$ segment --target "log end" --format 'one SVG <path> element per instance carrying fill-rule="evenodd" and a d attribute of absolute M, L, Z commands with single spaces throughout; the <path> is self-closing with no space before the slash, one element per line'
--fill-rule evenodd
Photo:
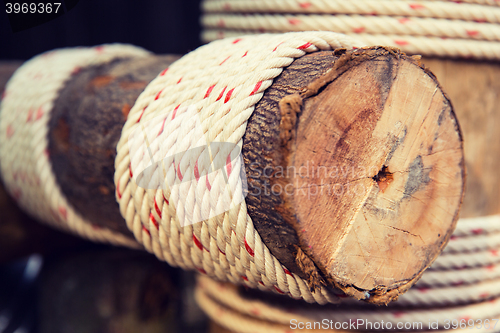
<path fill-rule="evenodd" d="M 373 47 L 354 51 L 336 51 L 338 58 L 331 69 L 309 84 L 301 92 L 286 96 L 278 103 L 281 111 L 279 164 L 287 171 L 282 176 L 275 172 L 273 182 L 288 190 L 281 192 L 282 202 L 278 209 L 297 233 L 301 249 L 314 263 L 325 281 L 312 281 L 312 287 L 322 283 L 339 288 L 349 295 L 375 304 L 387 304 L 411 287 L 442 251 L 455 227 L 464 192 L 465 170 L 461 132 L 450 102 L 433 75 L 422 67 L 417 58 L 409 57 L 393 49 Z"/>

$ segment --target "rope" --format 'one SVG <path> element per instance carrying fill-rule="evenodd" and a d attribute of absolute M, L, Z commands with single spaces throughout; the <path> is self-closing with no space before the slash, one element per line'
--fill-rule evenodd
<path fill-rule="evenodd" d="M 92 240 L 134 247 L 140 247 L 136 241 L 104 228 L 100 228 L 85 219 L 71 207 L 58 185 L 49 160 L 48 151 L 48 125 L 52 108 L 59 91 L 67 80 L 82 67 L 108 62 L 118 57 L 144 56 L 150 54 L 142 49 L 127 45 L 116 44 L 87 48 L 64 49 L 48 52 L 31 59 L 17 70 L 7 85 L 0 108 L 0 171 L 7 189 L 21 207 L 33 216 L 54 226 L 80 235 Z"/>
<path fill-rule="evenodd" d="M 199 277 L 195 295 L 198 303 L 211 319 L 234 332 L 249 332 L 253 331 L 272 332 L 290 332 L 290 320 L 294 319 L 300 322 L 320 322 L 325 319 L 335 322 L 347 322 L 359 319 L 374 322 L 389 322 L 395 327 L 400 323 L 426 323 L 438 321 L 441 329 L 454 320 L 468 322 L 473 321 L 498 318 L 500 314 L 500 270 L 497 264 L 500 258 L 500 245 L 496 241 L 500 224 L 500 215 L 460 219 L 448 245 L 444 252 L 424 274 L 415 286 L 386 308 L 363 306 L 358 302 L 348 298 L 343 299 L 342 307 L 334 309 L 327 307 L 292 305 L 287 307 L 287 302 L 272 303 L 248 298 L 238 293 L 238 288 L 226 284 L 213 281 L 203 276 Z M 493 329 L 477 328 L 475 331 L 489 332 Z M 333 330 L 338 333 L 343 330 Z"/>
<path fill-rule="evenodd" d="M 351 1 L 335 0 L 306 0 L 302 1 L 290 0 L 205 0 L 202 4 L 202 11 L 207 12 L 256 13 L 302 13 L 315 14 L 319 13 L 332 14 L 384 15 L 391 16 L 426 17 L 456 20 L 495 23 L 500 23 L 500 9 L 493 6 L 484 6 L 476 4 L 458 3 L 451 1 L 419 1 L 397 0 L 355 0 Z"/>
<path fill-rule="evenodd" d="M 309 32 L 277 35 L 263 35 L 218 41 L 204 46 L 186 55 L 163 72 L 147 86 L 130 111 L 117 148 L 115 181 L 121 212 L 138 241 L 149 251 L 174 266 L 193 269 L 217 279 L 284 294 L 318 303 L 338 302 L 340 298 L 325 288 L 312 293 L 306 282 L 288 270 L 272 255 L 255 230 L 244 201 L 243 190 L 244 184 L 242 162 L 238 157 L 247 121 L 264 92 L 272 82 L 293 60 L 310 52 L 341 47 L 351 48 L 363 45 L 346 36 L 329 32 Z M 211 161 L 223 167 L 214 171 L 210 169 Z M 222 142 L 226 145 L 213 145 Z"/>
<path fill-rule="evenodd" d="M 267 32 L 278 32 L 316 30 L 341 32 L 353 37 L 368 45 L 381 45 L 397 47 L 408 54 L 421 54 L 427 56 L 436 56 L 470 58 L 493 60 L 500 60 L 500 10 L 498 1 L 471 0 L 467 3 L 448 1 L 367 0 L 342 1 L 338 0 L 269 0 L 206 0 L 201 3 L 204 14 L 201 20 L 203 28 L 202 40 L 207 42 L 223 38 Z"/>
<path fill-rule="evenodd" d="M 282 301 L 274 302 L 266 302 L 253 298 L 248 298 L 240 294 L 236 287 L 224 283 L 216 282 L 201 275 L 198 279 L 195 291 L 195 295 L 197 302 L 205 313 L 215 322 L 233 332 L 241 333 L 260 332 L 291 332 L 290 324 L 292 320 L 300 322 L 320 322 L 324 319 L 342 323 L 356 321 L 360 319 L 371 322 L 381 322 L 390 323 L 394 329 L 400 323 L 422 323 L 424 330 L 430 322 L 438 322 L 441 329 L 454 320 L 467 322 L 480 320 L 484 323 L 486 319 L 498 318 L 500 314 L 500 298 L 494 298 L 488 301 L 458 306 L 441 307 L 421 309 L 395 308 L 375 308 L 371 307 L 361 308 L 337 308 L 316 306 L 312 307 Z M 494 321 L 490 328 L 475 329 L 474 332 L 494 332 L 492 328 Z M 338 333 L 343 330 L 333 330 Z M 433 333 L 439 330 L 432 330 Z"/>

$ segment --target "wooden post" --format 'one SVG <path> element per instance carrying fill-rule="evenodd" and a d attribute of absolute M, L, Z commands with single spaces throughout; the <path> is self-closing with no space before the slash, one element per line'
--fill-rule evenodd
<path fill-rule="evenodd" d="M 268 88 L 248 122 L 242 152 L 249 184 L 246 202 L 255 227 L 273 254 L 291 271 L 308 280 L 311 289 L 324 285 L 342 290 L 349 295 L 377 304 L 386 304 L 411 287 L 442 250 L 454 228 L 462 198 L 465 173 L 460 130 L 450 103 L 432 74 L 420 66 L 418 58 L 409 57 L 394 49 L 374 47 L 352 51 L 343 50 L 316 52 L 295 60 Z M 49 135 L 49 152 L 60 188 L 75 209 L 98 225 L 129 235 L 114 198 L 112 175 L 116 142 L 128 111 L 142 88 L 173 59 L 152 56 L 151 59 L 122 59 L 103 66 L 85 68 L 73 76 L 60 93 L 52 113 Z"/>

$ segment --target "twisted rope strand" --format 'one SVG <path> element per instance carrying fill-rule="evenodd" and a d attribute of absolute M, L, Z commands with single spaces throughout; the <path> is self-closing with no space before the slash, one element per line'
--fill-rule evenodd
<path fill-rule="evenodd" d="M 424 17 L 479 22 L 500 23 L 500 9 L 495 6 L 485 6 L 477 4 L 462 3 L 458 4 L 451 1 L 423 1 L 393 0 L 357 0 L 353 1 L 333 0 L 306 0 L 302 1 L 292 0 L 204 0 L 202 4 L 202 11 L 209 13 L 268 13 L 291 14 L 299 13 L 316 14 L 350 14 L 416 17 Z"/>
<path fill-rule="evenodd" d="M 347 35 L 362 41 L 367 45 L 382 45 L 396 47 L 409 54 L 420 54 L 428 56 L 442 56 L 452 58 L 472 58 L 490 60 L 500 60 L 500 44 L 485 41 L 467 40 L 443 39 L 436 37 L 420 37 L 392 35 L 379 35 L 359 34 L 349 33 Z M 203 42 L 209 42 L 223 38 L 237 38 L 246 35 L 258 34 L 261 32 L 250 30 L 226 30 L 222 29 L 216 30 L 212 29 L 202 30 L 201 38 Z"/>
<path fill-rule="evenodd" d="M 209 14 L 202 15 L 201 22 L 204 27 L 212 29 L 248 30 L 272 32 L 305 31 L 334 31 L 342 33 L 358 33 L 380 35 L 419 36 L 475 40 L 500 41 L 500 25 L 496 24 L 471 22 L 456 20 L 428 18 L 416 18 L 381 16 L 343 15 L 321 15 L 313 14 L 309 15 L 299 14 L 295 15 L 263 14 Z"/>
<path fill-rule="evenodd" d="M 239 294 L 236 288 L 227 284 L 216 282 L 204 276 L 200 276 L 196 286 L 195 295 L 198 303 L 211 319 L 223 326 L 237 332 L 251 332 L 251 328 L 257 327 L 265 332 L 286 332 L 290 330 L 290 324 L 291 320 L 303 322 L 321 321 L 325 319 L 335 322 L 348 322 L 360 319 L 372 322 L 391 322 L 394 328 L 399 322 L 419 322 L 423 323 L 438 322 L 441 329 L 449 321 L 455 320 L 462 321 L 492 318 L 497 318 L 500 313 L 499 304 L 500 298 L 493 299 L 488 301 L 460 306 L 445 307 L 426 309 L 396 309 L 390 308 L 344 309 L 340 308 L 336 309 L 329 308 L 299 309 L 290 307 L 285 304 L 273 305 L 254 299 L 249 299 Z M 246 324 L 238 326 L 238 322 Z M 483 331 L 491 332 L 491 328 Z"/>

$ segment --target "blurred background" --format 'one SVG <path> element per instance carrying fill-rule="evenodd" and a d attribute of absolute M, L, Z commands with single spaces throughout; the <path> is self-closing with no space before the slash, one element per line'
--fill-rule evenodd
<path fill-rule="evenodd" d="M 0 16 L 0 59 L 16 59 L 25 60 L 45 51 L 61 47 L 82 46 L 91 46 L 106 43 L 130 43 L 156 53 L 169 53 L 184 54 L 200 45 L 200 26 L 199 22 L 200 10 L 199 6 L 200 0 L 167 0 L 163 1 L 153 0 L 138 1 L 128 0 L 71 0 L 73 8 L 66 10 L 65 14 L 39 26 L 13 33 L 8 18 L 3 7 Z M 70 7 L 66 0 L 63 4 L 64 8 Z M 9 0 L 4 0 L 5 3 L 13 3 Z"/>

